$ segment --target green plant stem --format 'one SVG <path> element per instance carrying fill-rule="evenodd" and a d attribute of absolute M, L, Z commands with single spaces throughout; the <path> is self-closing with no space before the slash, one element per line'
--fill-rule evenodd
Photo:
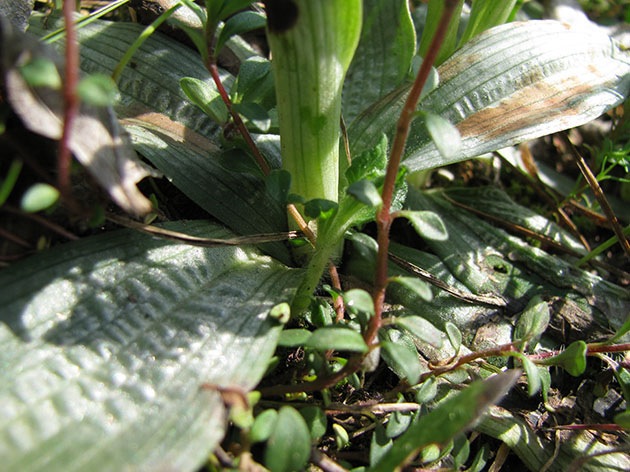
<path fill-rule="evenodd" d="M 292 182 L 291 192 L 301 196 L 307 201 L 318 198 L 338 202 L 339 172 L 339 148 L 342 87 L 345 75 L 360 39 L 362 16 L 362 2 L 357 0 L 292 0 L 292 4 L 297 11 L 294 23 L 286 23 L 286 4 L 281 1 L 266 1 L 268 20 L 268 39 L 272 54 L 272 65 L 276 87 L 278 119 L 281 139 L 283 168 L 291 174 Z"/>
<path fill-rule="evenodd" d="M 395 189 L 396 180 L 411 125 L 422 90 L 428 78 L 448 29 L 450 21 L 458 4 L 458 0 L 446 0 L 439 24 L 426 56 L 423 61 L 398 121 L 395 135 L 390 153 L 389 160 L 382 193 L 382 206 L 378 212 L 376 219 L 378 248 L 373 298 L 375 311 L 364 337 L 368 345 L 372 345 L 375 341 L 380 327 L 388 275 L 387 270 L 388 265 L 389 233 L 392 221 L 391 206 Z"/>

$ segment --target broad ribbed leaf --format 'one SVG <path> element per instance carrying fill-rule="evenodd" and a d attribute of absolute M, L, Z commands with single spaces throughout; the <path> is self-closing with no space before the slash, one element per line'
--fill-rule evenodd
<path fill-rule="evenodd" d="M 596 118 L 625 99 L 630 89 L 630 54 L 606 35 L 592 30 L 585 31 L 556 21 L 527 21 L 495 27 L 472 39 L 439 68 L 440 86 L 421 101 L 421 108 L 441 116 L 457 126 L 462 139 L 462 148 L 458 156 L 443 158 L 430 140 L 421 119 L 413 123 L 404 163 L 410 171 L 432 168 L 473 157 L 531 139 L 581 125 Z M 404 89 L 397 89 L 387 97 L 371 106 L 355 120 L 349 132 L 355 154 L 371 147 L 384 130 L 393 130 L 396 116 L 406 93 Z"/>
<path fill-rule="evenodd" d="M 364 0 L 363 5 L 363 24 L 360 41 L 356 52 L 347 74 L 343 90 L 343 116 L 348 124 L 364 109 L 366 104 L 374 102 L 401 84 L 408 77 L 416 47 L 416 38 L 407 0 Z"/>
<path fill-rule="evenodd" d="M 151 113 L 124 121 L 127 130 L 131 135 L 137 149 L 169 178 L 187 196 L 205 210 L 240 234 L 250 234 L 283 231 L 286 227 L 286 214 L 282 206 L 266 191 L 264 181 L 251 175 L 227 171 L 218 160 L 219 150 L 212 141 L 159 114 Z M 270 243 L 263 246 L 264 250 L 269 254 L 284 262 L 289 262 L 288 250 L 280 243 Z"/>
<path fill-rule="evenodd" d="M 0 273 L 0 406 L 0 454 L 3 470 L 55 471 L 138 470 L 196 470 L 224 435 L 226 420 L 225 409 L 217 387 L 248 391 L 259 381 L 273 352 L 282 325 L 268 317 L 269 310 L 279 302 L 290 300 L 297 274 L 250 250 L 235 248 L 205 249 L 177 244 L 122 230 L 72 243 L 24 261 Z M 204 221 L 169 224 L 167 228 L 208 237 L 226 237 L 226 232 Z"/>

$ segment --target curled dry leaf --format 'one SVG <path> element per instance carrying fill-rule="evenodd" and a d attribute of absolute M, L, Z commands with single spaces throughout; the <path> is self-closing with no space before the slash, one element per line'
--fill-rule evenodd
<path fill-rule="evenodd" d="M 70 148 L 74 155 L 106 190 L 114 201 L 126 211 L 136 215 L 142 215 L 151 211 L 151 203 L 139 190 L 135 184 L 147 176 L 158 176 L 157 172 L 140 162 L 131 145 L 127 136 L 119 124 L 112 107 L 95 107 L 82 104 L 71 131 Z M 55 52 L 37 41 L 15 30 L 0 16 L 0 70 L 2 74 L 1 82 L 6 88 L 8 102 L 27 128 L 32 131 L 52 139 L 60 139 L 62 133 L 63 99 L 61 91 L 45 87 L 32 87 L 24 79 L 18 68 L 38 57 L 54 62 L 61 76 L 63 71 L 62 62 Z"/>

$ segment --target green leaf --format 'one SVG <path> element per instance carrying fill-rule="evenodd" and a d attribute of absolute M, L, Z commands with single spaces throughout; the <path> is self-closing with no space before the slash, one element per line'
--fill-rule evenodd
<path fill-rule="evenodd" d="M 385 428 L 383 427 L 381 423 L 377 423 L 374 433 L 371 438 L 369 455 L 370 457 L 370 465 L 373 466 L 380 461 L 385 454 L 391 447 L 393 443 L 392 439 L 387 436 Z"/>
<path fill-rule="evenodd" d="M 119 93 L 115 83 L 110 76 L 104 74 L 96 73 L 81 79 L 77 86 L 77 92 L 83 102 L 98 107 L 113 106 L 119 98 Z"/>
<path fill-rule="evenodd" d="M 429 0 L 426 18 L 422 27 L 422 35 L 418 53 L 420 57 L 426 57 L 428 51 L 439 24 L 444 8 L 444 2 L 440 0 Z M 456 47 L 459 27 L 462 9 L 464 2 L 463 0 L 458 0 L 457 4 L 447 30 L 446 35 L 436 60 L 437 65 L 441 64 L 447 58 L 452 55 Z"/>
<path fill-rule="evenodd" d="M 452 346 L 456 353 L 458 353 L 461 347 L 462 341 L 462 334 L 458 327 L 454 323 L 446 322 L 445 325 L 445 329 L 449 340 Z"/>
<path fill-rule="evenodd" d="M 547 328 L 550 320 L 549 305 L 539 296 L 534 296 L 528 303 L 524 310 L 521 314 L 515 327 L 513 338 L 516 341 L 524 341 L 533 347 L 537 343 L 539 338 Z"/>
<path fill-rule="evenodd" d="M 396 216 L 405 218 L 409 221 L 420 236 L 426 239 L 440 241 L 444 241 L 448 239 L 449 235 L 440 216 L 437 213 L 429 211 L 411 211 L 405 210 L 396 212 Z"/>
<path fill-rule="evenodd" d="M 423 404 L 431 402 L 437 395 L 437 391 L 438 383 L 436 377 L 430 377 L 418 386 L 416 393 L 416 400 L 419 404 Z"/>
<path fill-rule="evenodd" d="M 320 407 L 314 406 L 307 406 L 299 410 L 305 421 L 309 430 L 312 441 L 319 441 L 326 432 L 328 423 L 326 414 L 324 412 Z"/>
<path fill-rule="evenodd" d="M 588 348 L 586 342 L 579 340 L 572 343 L 563 351 L 559 354 L 550 358 L 543 359 L 538 362 L 541 364 L 559 366 L 565 369 L 572 376 L 577 377 L 583 374 L 586 368 L 586 356 Z"/>
<path fill-rule="evenodd" d="M 413 413 L 407 412 L 396 411 L 390 415 L 390 416 L 386 426 L 386 434 L 388 438 L 395 438 L 399 436 L 407 430 L 413 419 Z"/>
<path fill-rule="evenodd" d="M 23 78 L 30 87 L 45 87 L 57 90 L 61 88 L 62 82 L 56 65 L 53 60 L 43 57 L 38 56 L 33 58 L 18 68 Z"/>
<path fill-rule="evenodd" d="M 350 438 L 348 433 L 346 429 L 341 425 L 337 423 L 333 423 L 332 426 L 335 438 L 335 442 L 338 450 L 341 450 L 349 446 L 350 442 Z"/>
<path fill-rule="evenodd" d="M 374 316 L 374 302 L 371 295 L 367 291 L 360 289 L 351 289 L 343 294 L 343 298 L 345 303 L 348 308 L 364 313 L 370 316 Z"/>
<path fill-rule="evenodd" d="M 179 82 L 182 89 L 188 98 L 207 115 L 219 124 L 225 124 L 228 120 L 228 110 L 219 93 L 214 85 L 192 77 L 183 77 Z"/>
<path fill-rule="evenodd" d="M 384 175 L 386 168 L 388 156 L 387 157 L 388 143 L 387 136 L 381 133 L 381 138 L 374 148 L 364 151 L 360 154 L 352 159 L 352 163 L 345 173 L 346 178 L 350 184 L 363 180 L 369 180 L 379 176 Z"/>
<path fill-rule="evenodd" d="M 307 201 L 304 206 L 305 215 L 313 219 L 321 218 L 322 219 L 328 219 L 334 214 L 338 207 L 338 205 L 336 202 L 329 200 L 317 198 Z"/>
<path fill-rule="evenodd" d="M 0 455 L 7 470 L 152 470 L 167 463 L 180 470 L 197 470 L 222 439 L 226 426 L 226 412 L 219 388 L 247 392 L 259 382 L 274 351 L 281 325 L 267 315 L 274 305 L 293 296 L 296 273 L 247 248 L 202 248 L 169 242 L 125 229 L 83 239 L 34 256 L 0 273 L 0 365 L 0 404 L 4 405 L 0 436 Z M 221 238 L 231 235 L 223 229 L 202 220 L 167 224 L 164 228 L 199 236 Z"/>
<path fill-rule="evenodd" d="M 371 208 L 379 208 L 382 204 L 382 198 L 377 188 L 371 181 L 365 180 L 360 180 L 353 183 L 347 188 L 346 192 L 350 195 L 357 199 L 357 200 Z"/>
<path fill-rule="evenodd" d="M 433 142 L 437 148 L 441 156 L 446 160 L 457 158 L 461 149 L 461 137 L 457 128 L 447 120 L 436 114 L 427 112 L 421 112 L 428 132 Z"/>
<path fill-rule="evenodd" d="M 239 35 L 257 29 L 264 28 L 266 23 L 266 17 L 261 13 L 253 11 L 244 11 L 233 16 L 226 21 L 218 36 L 215 48 L 215 54 L 218 54 L 229 38 L 235 35 Z"/>
<path fill-rule="evenodd" d="M 368 347 L 360 333 L 349 328 L 335 327 L 326 327 L 315 330 L 304 344 L 304 346 L 321 351 L 332 350 L 357 352 L 364 353 L 368 351 Z"/>
<path fill-rule="evenodd" d="M 387 364 L 401 379 L 405 379 L 411 386 L 417 383 L 422 372 L 417 349 L 411 339 L 403 332 L 393 329 L 388 329 L 380 334 L 382 339 L 380 344 L 381 350 L 381 355 Z"/>
<path fill-rule="evenodd" d="M 214 3 L 220 6 L 217 15 L 218 20 L 223 20 L 248 7 L 255 0 L 214 0 L 210 3 Z"/>
<path fill-rule="evenodd" d="M 626 429 L 630 429 L 630 411 L 626 410 L 626 411 L 616 414 L 614 418 L 614 422 L 619 425 Z"/>
<path fill-rule="evenodd" d="M 621 327 L 617 329 L 614 335 L 608 340 L 607 339 L 607 343 L 614 343 L 623 338 L 630 330 L 630 317 L 628 317 L 628 318 Z"/>
<path fill-rule="evenodd" d="M 516 0 L 505 0 L 498 3 L 493 0 L 476 0 L 472 6 L 471 13 L 468 22 L 459 42 L 460 46 L 482 32 L 494 26 L 501 25 L 507 21 L 516 3 Z"/>
<path fill-rule="evenodd" d="M 255 419 L 249 434 L 249 438 L 252 443 L 264 442 L 268 440 L 273 432 L 276 428 L 278 417 L 278 411 L 271 409 L 267 409 L 260 413 Z"/>
<path fill-rule="evenodd" d="M 547 20 L 518 22 L 497 26 L 473 38 L 439 67 L 440 85 L 422 100 L 421 109 L 441 116 L 456 126 L 461 136 L 462 148 L 457 155 L 445 160 L 431 140 L 422 122 L 416 121 L 412 123 L 404 164 L 410 172 L 437 167 L 474 157 L 522 142 L 587 123 L 625 100 L 630 90 L 630 64 L 628 53 L 603 32 L 570 27 L 565 23 Z M 408 89 L 399 89 L 370 106 L 351 124 L 348 131 L 353 153 L 359 153 L 373 145 L 383 131 L 391 137 Z"/>
<path fill-rule="evenodd" d="M 416 294 L 421 298 L 427 301 L 432 300 L 433 296 L 431 289 L 428 283 L 416 277 L 395 276 L 389 279 L 390 282 L 399 284 L 406 287 L 412 291 Z"/>
<path fill-rule="evenodd" d="M 242 102 L 233 104 L 234 110 L 241 114 L 250 128 L 253 127 L 255 131 L 264 133 L 264 132 L 268 131 L 271 125 L 271 119 L 266 109 L 257 103 L 251 102 Z"/>
<path fill-rule="evenodd" d="M 266 109 L 269 109 L 275 106 L 275 91 L 270 62 L 266 59 L 254 56 L 248 59 L 241 64 L 238 75 L 230 93 L 232 100 L 236 103 L 247 102 L 258 103 Z"/>
<path fill-rule="evenodd" d="M 291 176 L 287 171 L 280 169 L 273 169 L 266 178 L 265 183 L 267 192 L 280 204 L 286 205 L 291 183 Z"/>
<path fill-rule="evenodd" d="M 283 330 L 278 341 L 278 345 L 282 347 L 296 347 L 304 345 L 309 338 L 312 334 L 312 332 L 305 329 L 298 328 L 294 329 L 287 329 Z"/>
<path fill-rule="evenodd" d="M 389 450 L 371 470 L 373 472 L 389 472 L 403 466 L 408 461 L 422 448 L 430 444 L 443 445 L 467 428 L 485 411 L 487 407 L 499 400 L 514 384 L 520 375 L 519 371 L 510 371 L 492 377 L 484 382 L 475 382 L 462 391 L 451 396 L 439 403 L 437 407 L 411 424 L 405 433 L 397 439 Z"/>
<path fill-rule="evenodd" d="M 521 361 L 521 363 L 527 375 L 528 385 L 528 394 L 530 397 L 534 395 L 540 391 L 542 386 L 542 380 L 539 372 L 539 368 L 525 355 L 521 353 L 513 353 L 512 355 Z"/>
<path fill-rule="evenodd" d="M 359 44 L 343 86 L 343 106 L 344 118 L 349 125 L 363 109 L 366 103 L 372 103 L 407 80 L 416 47 L 415 30 L 411 19 L 408 2 L 404 0 L 363 0 L 363 24 Z"/>
<path fill-rule="evenodd" d="M 57 202 L 59 198 L 59 191 L 54 187 L 48 184 L 42 183 L 37 183 L 28 188 L 26 192 L 22 196 L 20 204 L 22 210 L 31 213 L 38 212 L 49 208 Z"/>
<path fill-rule="evenodd" d="M 287 406 L 283 406 L 279 411 L 275 427 L 268 441 L 264 456 L 266 467 L 275 472 L 293 472 L 304 468 L 309 458 L 311 449 L 311 439 L 308 427 L 303 417 L 294 408 Z"/>
<path fill-rule="evenodd" d="M 427 343 L 432 346 L 438 349 L 442 347 L 444 335 L 443 332 L 438 329 L 430 322 L 424 318 L 419 316 L 402 316 L 395 319 L 394 323 L 408 332 L 417 339 Z"/>

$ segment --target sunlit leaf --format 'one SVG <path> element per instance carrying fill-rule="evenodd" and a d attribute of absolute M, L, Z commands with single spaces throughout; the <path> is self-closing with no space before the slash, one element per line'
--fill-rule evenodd
<path fill-rule="evenodd" d="M 397 276 L 390 278 L 390 282 L 396 283 L 404 286 L 411 290 L 424 300 L 429 301 L 432 299 L 433 295 L 429 284 L 422 280 L 416 277 L 411 277 Z"/>
<path fill-rule="evenodd" d="M 353 289 L 348 291 L 343 294 L 344 301 L 347 307 L 351 309 L 365 313 L 371 316 L 374 315 L 374 303 L 371 295 L 367 291 L 360 289 Z"/>
<path fill-rule="evenodd" d="M 581 340 L 573 342 L 568 346 L 559 354 L 550 358 L 543 359 L 539 361 L 541 364 L 559 366 L 565 369 L 572 376 L 577 377 L 583 374 L 586 368 L 586 355 L 588 348 L 586 343 Z"/>
<path fill-rule="evenodd" d="M 424 238 L 439 241 L 447 240 L 449 236 L 440 216 L 437 213 L 429 211 L 411 211 L 405 210 L 397 212 L 397 216 L 405 218 L 410 222 L 418 234 Z"/>
<path fill-rule="evenodd" d="M 27 259 L 0 274 L 0 365 L 0 402 L 3 406 L 3 421 L 0 427 L 0 455 L 7 470 L 153 470 L 168 464 L 178 470 L 197 470 L 224 436 L 227 418 L 220 390 L 246 393 L 259 382 L 273 353 L 282 325 L 268 316 L 271 309 L 280 302 L 292 299 L 296 283 L 295 274 L 267 257 L 245 248 L 201 248 L 167 241 L 125 230 L 85 238 Z M 225 230 L 202 220 L 168 224 L 165 228 L 194 235 L 219 238 L 229 236 Z"/>
<path fill-rule="evenodd" d="M 28 188 L 21 198 L 20 207 L 27 212 L 32 213 L 47 209 L 56 203 L 59 198 L 59 191 L 54 187 L 48 184 L 42 183 L 37 183 Z"/>

